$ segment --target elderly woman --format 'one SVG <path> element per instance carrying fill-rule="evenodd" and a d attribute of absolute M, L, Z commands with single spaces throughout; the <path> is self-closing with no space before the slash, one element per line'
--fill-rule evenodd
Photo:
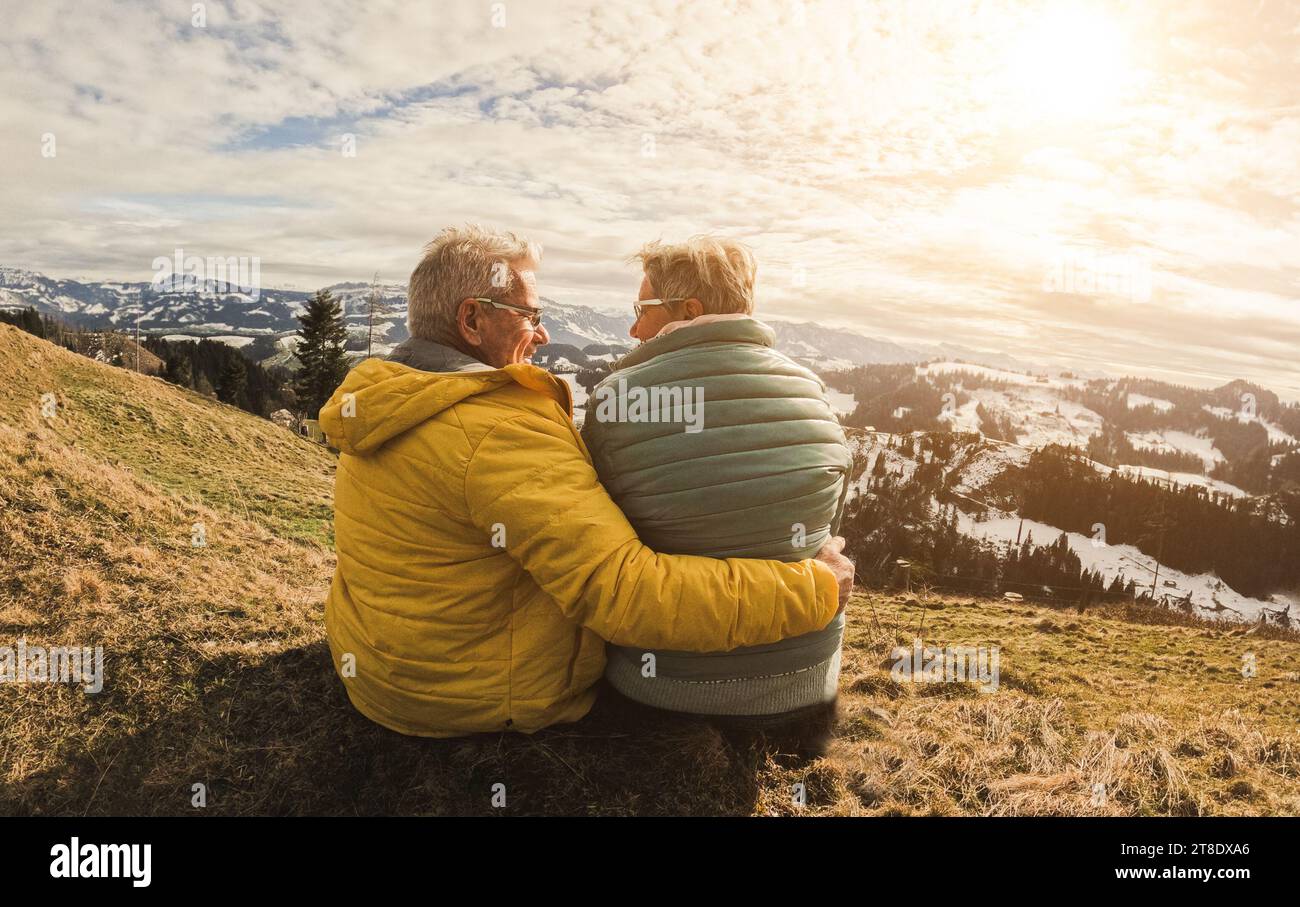
<path fill-rule="evenodd" d="M 592 391 L 583 432 L 600 479 L 646 544 L 661 552 L 798 561 L 817 551 L 838 527 L 852 459 L 819 377 L 774 349 L 774 331 L 753 317 L 755 262 L 746 246 L 724 239 L 697 237 L 678 245 L 650 243 L 637 256 L 644 271 L 631 335 L 642 342 Z M 606 678 L 625 697 L 660 709 L 717 716 L 830 717 L 835 707 L 844 622 L 841 614 L 827 628 L 772 644 L 704 654 L 610 645 Z M 628 397 L 640 398 L 640 407 L 618 399 Z M 759 722 L 780 728 L 785 721 Z"/>

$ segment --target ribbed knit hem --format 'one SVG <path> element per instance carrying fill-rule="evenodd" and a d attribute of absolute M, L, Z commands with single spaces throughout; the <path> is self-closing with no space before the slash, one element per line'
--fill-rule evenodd
<path fill-rule="evenodd" d="M 688 681 L 661 676 L 650 678 L 642 677 L 639 664 L 622 658 L 611 658 L 607 666 L 606 678 L 619 693 L 636 702 L 670 711 L 707 715 L 773 715 L 832 701 L 837 694 L 841 660 L 841 650 L 837 650 L 829 659 L 805 669 L 785 674 L 722 680 Z"/>

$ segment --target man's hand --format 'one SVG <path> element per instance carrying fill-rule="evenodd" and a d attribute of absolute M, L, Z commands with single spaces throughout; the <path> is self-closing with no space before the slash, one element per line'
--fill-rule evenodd
<path fill-rule="evenodd" d="M 853 562 L 841 554 L 846 540 L 842 537 L 831 537 L 818 552 L 815 559 L 829 567 L 835 575 L 839 585 L 839 613 L 844 610 L 853 588 L 853 583 L 855 575 L 855 566 Z"/>

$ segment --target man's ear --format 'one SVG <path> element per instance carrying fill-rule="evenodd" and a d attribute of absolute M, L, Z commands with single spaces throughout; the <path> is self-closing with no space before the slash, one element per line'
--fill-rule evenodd
<path fill-rule="evenodd" d="M 462 300 L 458 308 L 456 320 L 459 334 L 464 342 L 473 347 L 482 346 L 482 326 L 481 322 L 482 310 L 477 302 L 470 297 Z"/>
<path fill-rule="evenodd" d="M 703 306 L 699 299 L 691 297 L 684 301 L 685 314 L 691 319 L 700 317 L 703 313 Z"/>

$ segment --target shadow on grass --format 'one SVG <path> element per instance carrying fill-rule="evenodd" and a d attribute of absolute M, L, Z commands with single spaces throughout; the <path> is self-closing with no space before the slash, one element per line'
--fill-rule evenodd
<path fill-rule="evenodd" d="M 750 814 L 759 796 L 757 776 L 770 752 L 759 738 L 717 729 L 703 719 L 646 711 L 603 688 L 592 713 L 579 722 L 528 735 L 494 734 L 442 740 L 407 737 L 375 725 L 352 708 L 331 666 L 326 643 L 319 642 L 252 663 L 228 656 L 200 663 L 189 703 L 143 723 L 129 700 L 119 696 L 101 706 L 123 715 L 108 725 L 128 730 L 98 733 L 89 742 L 71 734 L 52 768 L 27 776 L 19 789 L 0 790 L 0 812 L 13 814 L 100 815 L 364 815 L 391 814 L 476 815 L 561 815 Z M 194 784 L 206 785 L 206 808 L 193 807 Z M 496 784 L 505 784 L 505 808 L 493 808 Z M 780 763 L 788 765 L 797 758 L 773 754 Z"/>

